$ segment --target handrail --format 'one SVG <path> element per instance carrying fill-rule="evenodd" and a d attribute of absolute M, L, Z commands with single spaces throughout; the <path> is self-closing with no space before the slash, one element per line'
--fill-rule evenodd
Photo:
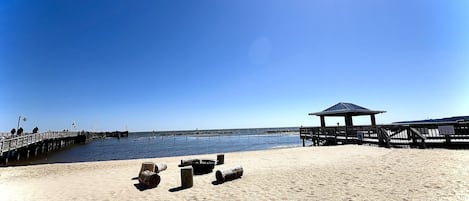
<path fill-rule="evenodd" d="M 420 133 L 421 132 L 416 129 L 411 127 L 410 127 L 410 130 L 413 132 L 423 140 L 427 139 Z"/>
<path fill-rule="evenodd" d="M 314 142 L 333 138 L 337 139 L 342 143 L 357 143 L 359 139 L 357 134 L 360 132 L 367 133 L 363 136 L 363 140 L 373 144 L 384 145 L 387 147 L 392 146 L 406 146 L 404 145 L 414 146 L 418 145 L 424 148 L 429 145 L 437 147 L 446 146 L 464 146 L 469 147 L 469 125 L 468 121 L 463 123 L 453 124 L 436 124 L 414 125 L 400 125 L 392 124 L 371 126 L 373 125 L 344 126 L 310 127 L 300 127 L 300 136 L 303 140 L 310 139 Z M 453 126 L 454 130 L 451 135 L 441 135 L 440 127 L 443 125 Z M 306 134 L 311 132 L 311 136 Z"/>
<path fill-rule="evenodd" d="M 51 131 L 53 132 L 49 132 L 30 134 L 26 134 L 21 136 L 17 136 L 12 138 L 1 139 L 0 142 L 0 155 L 7 151 L 11 150 L 16 149 L 45 140 L 61 138 L 70 137 L 75 137 L 81 134 L 79 133 L 81 132 L 63 132 Z"/>

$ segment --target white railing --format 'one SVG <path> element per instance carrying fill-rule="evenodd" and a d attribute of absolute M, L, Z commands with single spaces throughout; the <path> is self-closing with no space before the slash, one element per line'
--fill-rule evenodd
<path fill-rule="evenodd" d="M 79 132 L 43 132 L 45 133 L 27 134 L 23 134 L 23 135 L 11 138 L 0 139 L 0 154 L 3 154 L 5 152 L 16 149 L 46 140 L 52 139 L 56 139 L 68 137 L 75 137 L 79 135 Z"/>

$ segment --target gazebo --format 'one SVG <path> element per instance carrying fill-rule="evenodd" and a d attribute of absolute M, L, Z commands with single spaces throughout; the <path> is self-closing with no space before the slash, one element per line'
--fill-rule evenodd
<path fill-rule="evenodd" d="M 321 112 L 311 113 L 308 114 L 311 115 L 315 115 L 320 117 L 321 124 L 321 128 L 325 128 L 325 117 L 328 116 L 343 116 L 345 119 L 346 133 L 348 133 L 349 128 L 353 127 L 353 122 L 352 118 L 353 116 L 357 116 L 370 115 L 372 128 L 373 127 L 377 126 L 376 125 L 375 115 L 377 114 L 387 112 L 385 111 L 375 110 L 371 110 L 351 103 L 348 103 L 340 102 L 332 106 Z"/>

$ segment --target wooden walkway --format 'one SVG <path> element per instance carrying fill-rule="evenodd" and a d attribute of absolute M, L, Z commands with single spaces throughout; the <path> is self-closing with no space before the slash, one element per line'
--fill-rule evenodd
<path fill-rule="evenodd" d="M 65 138 L 76 137 L 80 135 L 80 132 L 43 132 L 45 133 L 27 134 L 23 135 L 12 138 L 0 140 L 0 155 L 3 155 L 3 153 L 13 150 L 21 149 L 22 148 L 38 143 L 48 140 L 55 140 Z"/>
<path fill-rule="evenodd" d="M 346 144 L 374 144 L 386 147 L 415 147 L 424 148 L 429 147 L 452 148 L 469 148 L 469 121 L 462 123 L 441 123 L 400 125 L 396 124 L 371 126 L 356 126 L 348 127 L 344 126 L 326 127 L 300 127 L 300 137 L 303 141 L 303 146 L 305 146 L 305 140 L 311 140 L 314 146 Z"/>
<path fill-rule="evenodd" d="M 1 161 L 0 164 L 8 165 L 9 159 L 16 159 L 18 162 L 22 157 L 29 158 L 31 153 L 36 156 L 40 153 L 45 153 L 51 151 L 58 150 L 67 146 L 77 143 L 87 142 L 91 137 L 93 135 L 88 132 L 43 132 L 45 133 L 28 134 L 0 140 L 0 157 Z"/>

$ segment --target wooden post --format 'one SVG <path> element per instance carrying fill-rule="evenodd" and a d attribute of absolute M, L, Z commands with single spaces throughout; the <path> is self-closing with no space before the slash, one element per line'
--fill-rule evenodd
<path fill-rule="evenodd" d="M 181 168 L 181 187 L 184 188 L 189 188 L 193 186 L 193 168 L 190 166 L 185 167 Z"/>
<path fill-rule="evenodd" d="M 302 137 L 302 144 L 304 148 L 305 146 L 305 139 L 306 138 Z"/>
<path fill-rule="evenodd" d="M 385 141 L 386 143 L 385 147 L 388 148 L 390 148 L 390 143 L 391 137 L 388 135 L 384 136 L 386 137 Z"/>
<path fill-rule="evenodd" d="M 325 116 L 320 116 L 320 121 L 322 129 L 323 128 L 325 127 Z"/>
<path fill-rule="evenodd" d="M 218 154 L 217 157 L 217 165 L 225 164 L 224 163 L 224 154 Z M 303 140 L 303 147 L 304 145 L 304 138 Z"/>
<path fill-rule="evenodd" d="M 7 151 L 5 159 L 5 165 L 8 166 L 9 159 L 10 155 L 10 151 Z"/>
<path fill-rule="evenodd" d="M 321 129 L 320 131 L 322 132 L 318 132 L 317 138 L 316 141 L 316 146 L 319 146 L 320 144 L 320 135 L 325 135 L 326 133 L 325 126 L 326 128 L 325 121 L 325 116 L 321 115 L 323 116 L 320 116 L 321 124 Z"/>
<path fill-rule="evenodd" d="M 419 145 L 417 145 L 417 141 L 415 133 L 411 132 L 412 144 L 415 148 L 416 147 Z"/>
<path fill-rule="evenodd" d="M 451 144 L 451 140 L 450 135 L 446 134 L 445 136 L 446 144 L 449 145 Z"/>
<path fill-rule="evenodd" d="M 350 114 L 346 114 L 345 117 L 346 130 L 345 133 L 345 144 L 349 143 L 348 142 L 348 137 L 350 128 L 354 127 L 353 126 L 352 116 Z"/>
<path fill-rule="evenodd" d="M 381 129 L 377 130 L 379 129 L 375 130 L 378 132 L 376 132 L 378 139 L 378 145 L 381 147 L 383 144 L 383 136 L 382 132 L 383 132 Z"/>
<path fill-rule="evenodd" d="M 371 116 L 370 114 L 371 120 L 372 127 L 375 127 L 376 125 L 375 114 L 372 114 Z"/>

